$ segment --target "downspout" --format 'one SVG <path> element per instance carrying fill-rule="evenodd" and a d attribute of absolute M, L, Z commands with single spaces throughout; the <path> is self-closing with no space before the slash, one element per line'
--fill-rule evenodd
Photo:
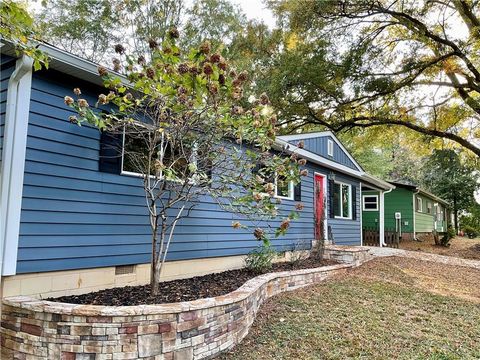
<path fill-rule="evenodd" d="M 416 219 L 415 221 L 416 215 L 416 194 L 418 194 L 420 190 L 418 189 L 414 191 L 412 195 L 413 201 L 413 240 L 416 240 Z"/>
<path fill-rule="evenodd" d="M 5 121 L 0 179 L 0 282 L 3 276 L 16 274 L 16 270 L 22 197 L 27 136 L 32 77 L 33 59 L 24 55 L 16 61 L 16 68 L 9 80 L 8 85 Z"/>
<path fill-rule="evenodd" d="M 379 220 L 379 246 L 382 247 L 387 245 L 385 242 L 385 226 L 384 219 L 385 221 L 384 207 L 384 195 L 391 192 L 394 189 L 392 188 L 386 191 L 384 191 L 380 190 L 380 199 Z"/>

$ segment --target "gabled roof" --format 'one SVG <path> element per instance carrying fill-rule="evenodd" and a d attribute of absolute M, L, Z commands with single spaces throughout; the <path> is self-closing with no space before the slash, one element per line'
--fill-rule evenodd
<path fill-rule="evenodd" d="M 361 166 L 354 158 L 349 152 L 335 135 L 332 131 L 324 131 L 320 132 L 317 132 L 297 134 L 290 135 L 278 136 L 280 138 L 288 142 L 299 140 L 303 140 L 315 138 L 326 137 L 331 137 L 334 141 L 342 150 L 357 168 L 363 171 L 363 169 Z"/>
<path fill-rule="evenodd" d="M 362 170 L 355 170 L 326 158 L 307 150 L 298 148 L 297 146 L 288 142 L 282 137 L 277 137 L 275 142 L 274 147 L 280 150 L 286 151 L 288 153 L 292 153 L 294 152 L 300 156 L 311 162 L 348 175 L 361 181 L 363 181 L 381 190 L 387 190 L 394 189 L 395 186 L 387 182 L 366 173 Z"/>
<path fill-rule="evenodd" d="M 445 200 L 427 191 L 420 188 L 416 185 L 412 183 L 404 181 L 389 181 L 387 182 L 393 185 L 411 190 L 426 196 L 430 198 L 447 206 L 451 205 Z"/>

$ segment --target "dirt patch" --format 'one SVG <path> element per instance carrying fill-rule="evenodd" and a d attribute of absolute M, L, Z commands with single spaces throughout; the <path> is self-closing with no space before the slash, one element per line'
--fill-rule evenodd
<path fill-rule="evenodd" d="M 289 293 L 284 293 L 268 300 L 261 308 L 250 332 L 240 345 L 220 358 L 226 360 L 261 359 L 281 360 L 294 359 L 471 359 L 480 359 L 480 346 L 478 342 L 480 335 L 480 270 L 463 268 L 411 259 L 390 257 L 375 259 L 349 271 L 344 275 L 339 275 L 320 284 Z"/>
<path fill-rule="evenodd" d="M 260 274 L 244 269 L 239 269 L 190 278 L 163 282 L 160 285 L 160 294 L 157 296 L 152 296 L 150 292 L 150 285 L 140 286 L 130 286 L 108 289 L 80 295 L 73 295 L 47 299 L 50 301 L 83 304 L 114 306 L 120 306 L 169 303 L 193 300 L 224 295 L 237 289 L 250 279 Z M 295 263 L 277 263 L 273 265 L 272 272 L 277 272 L 313 268 L 324 266 L 338 264 L 330 260 L 324 260 L 320 261 L 312 257 Z"/>
<path fill-rule="evenodd" d="M 404 241 L 400 243 L 400 248 L 405 250 L 422 251 L 442 255 L 458 257 L 467 259 L 480 260 L 480 239 L 469 239 L 465 237 L 457 237 L 452 239 L 449 247 L 444 247 L 435 245 L 433 240 L 431 239 L 421 242 L 417 241 Z"/>
<path fill-rule="evenodd" d="M 449 296 L 453 296 L 480 303 L 480 270 L 464 267 L 447 265 L 426 261 L 419 261 L 414 259 L 395 257 L 390 257 L 386 258 L 377 258 L 357 268 L 348 271 L 347 276 L 352 275 L 360 278 L 374 280 L 379 280 L 396 284 L 414 287 L 437 294 Z"/>

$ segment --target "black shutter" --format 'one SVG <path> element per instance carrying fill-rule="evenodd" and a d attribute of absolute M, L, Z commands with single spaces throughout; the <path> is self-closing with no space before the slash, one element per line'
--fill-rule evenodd
<path fill-rule="evenodd" d="M 330 218 L 334 218 L 334 180 L 329 180 L 328 183 L 328 190 L 329 208 L 329 216 Z"/>
<path fill-rule="evenodd" d="M 106 132 L 102 132 L 100 139 L 100 152 L 99 167 L 99 171 L 104 172 L 116 174 L 120 174 L 122 165 L 122 148 L 123 138 L 122 134 L 114 134 Z"/>
<path fill-rule="evenodd" d="M 300 182 L 295 185 L 294 188 L 294 200 L 297 201 L 301 201 L 301 179 Z"/>
<path fill-rule="evenodd" d="M 356 186 L 353 186 L 352 184 L 352 219 L 355 220 L 357 219 L 357 201 Z"/>

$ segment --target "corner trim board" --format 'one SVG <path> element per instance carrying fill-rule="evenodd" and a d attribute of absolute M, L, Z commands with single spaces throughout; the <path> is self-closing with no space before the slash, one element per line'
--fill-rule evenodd
<path fill-rule="evenodd" d="M 2 158 L 0 182 L 0 275 L 14 275 L 16 271 L 21 209 L 24 175 L 26 147 L 31 91 L 33 59 L 24 55 L 16 61 L 16 68 L 9 80 L 8 84 L 4 136 L 4 145 L 2 153 Z"/>

